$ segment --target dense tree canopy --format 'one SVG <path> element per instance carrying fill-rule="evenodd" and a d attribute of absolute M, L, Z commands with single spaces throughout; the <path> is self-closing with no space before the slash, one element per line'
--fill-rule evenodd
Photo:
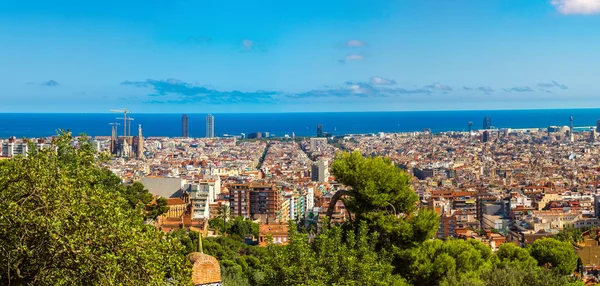
<path fill-rule="evenodd" d="M 350 195 L 344 200 L 344 204 L 350 212 L 356 216 L 356 221 L 362 221 L 366 222 L 371 231 L 377 232 L 381 235 L 378 243 L 379 247 L 403 249 L 417 245 L 434 236 L 438 226 L 438 216 L 434 212 L 418 208 L 418 197 L 410 186 L 410 175 L 396 167 L 388 158 L 376 157 L 363 157 L 360 152 L 356 151 L 352 153 L 340 153 L 332 165 L 332 171 L 337 181 L 349 187 Z"/>
<path fill-rule="evenodd" d="M 109 171 L 98 167 L 96 156 L 86 138 L 82 138 L 78 148 L 74 148 L 69 134 L 64 134 L 53 141 L 54 148 L 39 151 L 32 145 L 28 157 L 18 157 L 0 162 L 0 264 L 0 284 L 71 285 L 140 285 L 159 284 L 168 280 L 182 282 L 190 281 L 190 264 L 181 253 L 182 247 L 177 241 L 166 237 L 152 226 L 144 223 L 144 217 L 138 212 L 131 208 L 118 178 Z"/>
<path fill-rule="evenodd" d="M 538 265 L 548 267 L 560 274 L 565 275 L 571 274 L 575 270 L 577 263 L 577 255 L 576 255 L 572 245 L 568 242 L 564 242 L 554 239 L 545 238 L 545 239 L 536 240 L 531 247 L 531 255 L 538 261 Z"/>

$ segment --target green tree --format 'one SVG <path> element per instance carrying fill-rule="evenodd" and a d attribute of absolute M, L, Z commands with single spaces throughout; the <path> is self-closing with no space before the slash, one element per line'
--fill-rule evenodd
<path fill-rule="evenodd" d="M 450 240 L 446 241 L 436 240 L 425 241 L 421 246 L 410 251 L 411 263 L 405 275 L 413 285 L 457 285 L 470 282 L 480 282 L 479 277 L 482 272 L 487 269 L 491 269 L 492 265 L 490 261 L 492 254 L 489 247 L 475 240 Z"/>
<path fill-rule="evenodd" d="M 564 242 L 551 238 L 544 238 L 535 241 L 530 247 L 531 256 L 537 260 L 539 266 L 548 267 L 554 272 L 563 275 L 568 275 L 572 274 L 576 267 L 577 261 L 577 256 L 572 245 L 568 242 Z"/>
<path fill-rule="evenodd" d="M 531 256 L 530 252 L 526 249 L 519 247 L 514 244 L 510 243 L 503 243 L 499 248 L 496 254 L 496 265 L 503 267 L 510 266 L 514 267 L 518 269 L 524 269 L 535 268 L 538 263 L 536 259 Z"/>
<path fill-rule="evenodd" d="M 564 228 L 553 238 L 563 241 L 571 243 L 580 243 L 584 241 L 582 229 L 576 228 L 572 226 L 569 226 Z"/>
<path fill-rule="evenodd" d="M 123 195 L 127 200 L 131 208 L 136 209 L 142 213 L 146 219 L 151 219 L 153 220 L 165 213 L 168 212 L 167 200 L 166 198 L 158 197 L 155 201 L 152 194 L 139 182 L 134 182 L 134 183 L 124 188 L 121 188 Z"/>
<path fill-rule="evenodd" d="M 167 213 L 169 209 L 168 205 L 168 201 L 167 199 L 162 197 L 158 197 L 154 202 L 147 205 L 146 204 L 146 209 L 145 218 L 154 220 L 163 214 Z"/>
<path fill-rule="evenodd" d="M 268 253 L 264 261 L 270 266 L 265 269 L 266 275 L 263 285 L 403 285 L 407 283 L 400 277 L 392 274 L 393 269 L 390 256 L 375 251 L 375 243 L 378 238 L 376 233 L 369 233 L 366 223 L 361 223 L 357 233 L 352 229 L 345 230 L 340 226 L 327 227 L 310 242 L 307 234 L 297 232 L 294 226 L 290 225 L 290 243 L 285 246 L 268 245 Z"/>
<path fill-rule="evenodd" d="M 485 281 L 485 285 L 490 286 L 559 286 L 570 285 L 574 286 L 580 284 L 576 282 L 572 282 L 567 278 L 551 271 L 537 266 L 533 267 L 521 268 L 511 265 L 507 265 L 500 267 L 496 267 L 486 271 L 481 276 L 482 280 Z"/>
<path fill-rule="evenodd" d="M 412 246 L 433 237 L 438 228 L 438 217 L 435 213 L 417 208 L 418 197 L 410 186 L 410 176 L 396 167 L 389 158 L 375 157 L 364 158 L 359 151 L 351 153 L 339 153 L 332 166 L 332 172 L 339 182 L 349 187 L 350 195 L 344 201 L 346 208 L 355 215 L 357 221 L 365 220 L 371 229 L 381 234 L 380 242 L 401 247 Z"/>
<path fill-rule="evenodd" d="M 238 238 L 238 239 L 243 240 L 246 235 L 253 235 L 254 237 L 258 237 L 258 232 L 259 228 L 257 223 L 251 222 L 253 221 L 243 219 L 242 217 L 236 217 L 232 222 L 231 220 L 228 234 Z"/>
<path fill-rule="evenodd" d="M 230 206 L 225 204 L 219 206 L 218 211 L 217 218 L 220 218 L 222 221 L 222 228 L 218 228 L 223 232 L 225 232 L 227 231 L 226 226 L 227 228 L 227 222 L 228 222 L 231 215 Z"/>
<path fill-rule="evenodd" d="M 152 226 L 145 224 L 142 215 L 132 209 L 122 192 L 124 188 L 114 174 L 98 167 L 97 157 L 87 139 L 83 136 L 77 149 L 71 144 L 72 138 L 69 133 L 63 133 L 53 141 L 54 148 L 39 150 L 33 147 L 27 157 L 18 157 L 0 162 L 0 266 L 0 284 L 23 285 L 137 285 L 162 284 L 168 280 L 184 283 L 189 282 L 190 264 L 181 253 L 182 246 L 175 240 L 166 237 Z"/>

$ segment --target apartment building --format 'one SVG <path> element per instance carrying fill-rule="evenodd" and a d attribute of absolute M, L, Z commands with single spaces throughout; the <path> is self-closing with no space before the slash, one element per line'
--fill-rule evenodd
<path fill-rule="evenodd" d="M 258 183 L 245 183 L 243 184 L 233 184 L 229 186 L 230 194 L 230 208 L 232 216 L 240 216 L 248 219 L 259 220 L 266 223 L 271 222 L 276 222 L 281 221 L 289 216 L 282 214 L 282 197 L 279 190 L 275 185 Z M 289 214 L 289 206 L 288 211 Z"/>

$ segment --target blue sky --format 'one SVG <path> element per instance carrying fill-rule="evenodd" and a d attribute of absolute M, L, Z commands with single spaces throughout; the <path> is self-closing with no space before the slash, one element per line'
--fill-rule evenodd
<path fill-rule="evenodd" d="M 3 1 L 0 11 L 0 112 L 106 112 L 110 109 L 125 107 L 135 112 L 255 112 L 504 109 L 600 107 L 598 76 L 600 72 L 600 2 L 596 0 L 441 0 L 249 1 L 138 0 L 118 1 L 9 1 Z"/>

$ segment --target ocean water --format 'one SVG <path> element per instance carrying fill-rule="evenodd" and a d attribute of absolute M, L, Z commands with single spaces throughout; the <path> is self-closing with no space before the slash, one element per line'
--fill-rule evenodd
<path fill-rule="evenodd" d="M 568 125 L 570 116 L 574 116 L 574 126 L 595 126 L 600 117 L 600 109 L 559 109 L 551 110 L 435 111 L 387 112 L 275 113 L 231 113 L 213 114 L 215 119 L 215 134 L 220 137 L 224 134 L 237 135 L 241 133 L 266 132 L 276 136 L 291 135 L 293 131 L 296 136 L 315 136 L 317 124 L 322 124 L 324 131 L 335 135 L 386 132 L 398 132 L 421 131 L 428 127 L 434 132 L 467 130 L 469 121 L 473 122 L 473 130 L 482 129 L 484 116 L 491 116 L 492 126 L 499 128 L 524 128 L 537 127 L 542 128 L 554 125 Z M 12 136 L 33 138 L 56 135 L 58 129 L 67 129 L 76 134 L 84 133 L 91 136 L 109 136 L 111 132 L 110 122 L 120 122 L 118 133 L 122 134 L 122 120 L 116 120 L 123 114 L 109 113 L 104 114 L 96 113 L 91 114 L 77 113 L 62 114 L 54 113 L 0 113 L 0 139 Z M 141 123 L 144 136 L 163 136 L 176 137 L 181 136 L 181 114 L 163 114 L 131 113 L 132 123 L 131 134 L 137 134 L 137 127 Z M 204 137 L 206 125 L 205 120 L 206 114 L 188 114 L 190 137 Z"/>

